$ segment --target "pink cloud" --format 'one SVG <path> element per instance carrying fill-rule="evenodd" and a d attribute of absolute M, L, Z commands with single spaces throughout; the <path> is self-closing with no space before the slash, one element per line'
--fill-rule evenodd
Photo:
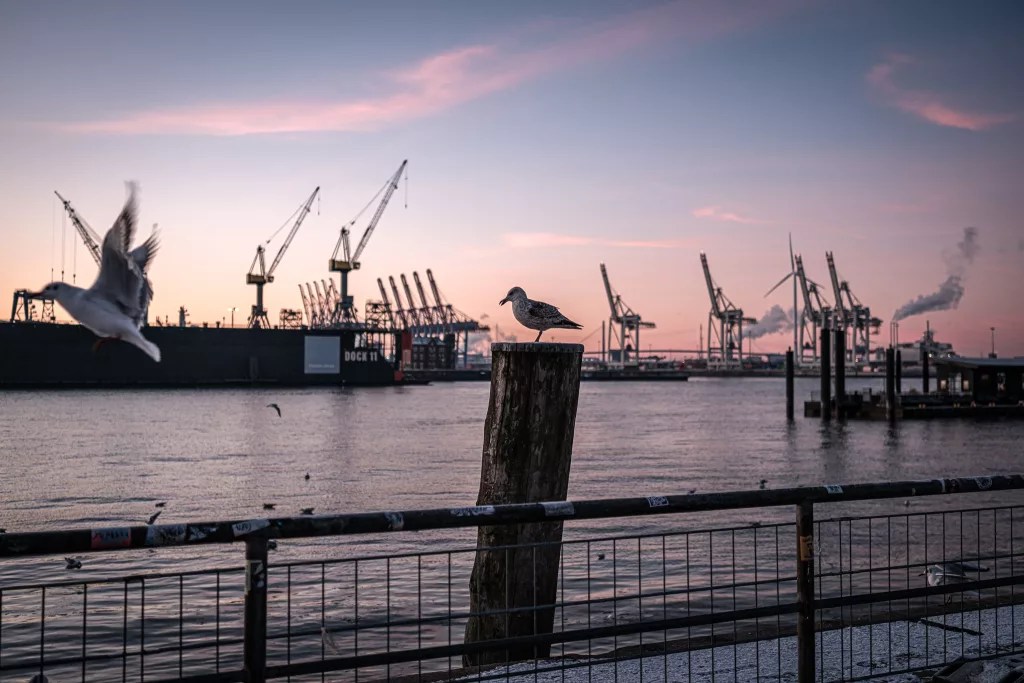
<path fill-rule="evenodd" d="M 916 62 L 913 58 L 903 54 L 894 54 L 872 68 L 866 75 L 866 81 L 887 103 L 907 113 L 917 116 L 937 125 L 975 131 L 981 131 L 1013 121 L 1016 117 L 1008 114 L 991 114 L 955 108 L 943 102 L 939 94 L 924 90 L 915 90 L 903 88 L 895 83 L 894 73 L 902 67 Z"/>
<path fill-rule="evenodd" d="M 203 103 L 133 113 L 110 119 L 60 124 L 57 128 L 74 133 L 236 135 L 270 133 L 377 130 L 398 123 L 425 117 L 552 73 L 611 58 L 668 41 L 685 41 L 692 44 L 761 24 L 797 4 L 799 0 L 721 4 L 715 2 L 697 3 L 686 0 L 657 5 L 607 20 L 584 25 L 550 22 L 536 25 L 495 42 L 458 47 L 425 58 L 410 66 L 381 74 L 382 93 L 340 101 L 299 100 Z"/>
<path fill-rule="evenodd" d="M 530 233 L 507 233 L 501 236 L 505 245 L 512 248 L 544 248 L 578 246 L 598 246 L 613 247 L 670 249 L 685 246 L 681 241 L 661 240 L 614 240 L 563 234 L 540 232 Z"/>
<path fill-rule="evenodd" d="M 695 209 L 691 212 L 694 217 L 722 222 L 732 222 L 744 224 L 762 224 L 769 222 L 744 216 L 734 212 L 725 211 L 721 207 L 712 205 Z"/>

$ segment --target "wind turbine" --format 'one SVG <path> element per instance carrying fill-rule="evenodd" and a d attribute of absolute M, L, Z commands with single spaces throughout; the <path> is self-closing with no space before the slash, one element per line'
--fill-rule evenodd
<path fill-rule="evenodd" d="M 792 243 L 792 236 L 789 232 L 789 250 L 791 269 L 781 280 L 766 293 L 766 298 L 779 287 L 786 282 L 787 279 L 792 279 L 793 291 L 793 329 L 794 339 L 793 343 L 794 359 L 795 364 L 799 364 L 800 352 L 798 337 L 799 327 L 799 319 L 797 307 L 798 294 L 797 291 L 797 272 Z"/>

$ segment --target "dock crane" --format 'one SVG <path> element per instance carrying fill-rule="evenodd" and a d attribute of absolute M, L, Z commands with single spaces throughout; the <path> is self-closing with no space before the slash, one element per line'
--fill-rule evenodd
<path fill-rule="evenodd" d="M 404 272 L 399 277 L 409 305 L 407 309 L 416 326 L 423 326 L 428 324 L 428 321 L 422 318 L 419 311 L 416 307 L 410 286 Z"/>
<path fill-rule="evenodd" d="M 65 199 L 60 193 L 55 190 L 54 193 L 62 203 L 71 221 L 97 266 L 101 264 L 100 238 L 98 234 L 80 217 L 72 206 L 69 200 Z"/>
<path fill-rule="evenodd" d="M 872 332 L 878 333 L 882 320 L 872 315 L 869 307 L 865 306 L 852 292 L 847 281 L 839 279 L 832 252 L 825 252 L 836 302 L 833 322 L 836 332 L 845 334 L 849 331 L 852 343 L 847 344 L 847 360 L 856 361 L 858 357 L 865 358 L 870 355 L 870 340 Z"/>
<path fill-rule="evenodd" d="M 395 300 L 396 312 L 402 323 L 403 327 L 408 328 L 416 324 L 415 320 L 411 313 L 405 309 L 397 286 L 393 276 L 389 276 L 389 283 Z"/>
<path fill-rule="evenodd" d="M 421 316 L 425 322 L 439 330 L 442 322 L 439 312 L 428 303 L 424 288 L 418 272 L 413 271 L 412 276 L 422 305 Z"/>
<path fill-rule="evenodd" d="M 450 322 L 454 321 L 454 315 L 451 304 L 445 304 L 439 290 L 431 270 L 427 268 L 426 273 L 433 297 L 436 303 L 438 314 L 441 319 L 441 323 L 446 325 Z"/>
<path fill-rule="evenodd" d="M 631 350 L 639 357 L 640 347 L 640 328 L 656 328 L 655 322 L 643 321 L 641 316 L 633 311 L 611 287 L 605 264 L 601 262 L 600 269 L 610 308 L 610 315 L 606 343 L 609 350 L 613 355 L 613 360 L 620 363 L 629 363 Z M 612 351 L 614 345 L 618 347 L 617 352 Z"/>
<path fill-rule="evenodd" d="M 381 300 L 387 324 L 389 329 L 393 329 L 395 325 L 395 316 L 384 285 L 381 278 L 377 278 L 377 283 L 381 296 Z"/>
<path fill-rule="evenodd" d="M 705 253 L 701 252 L 700 257 L 711 303 L 708 319 L 707 351 L 709 367 L 715 366 L 725 369 L 738 369 L 742 367 L 742 327 L 744 322 L 756 323 L 756 319 L 743 316 L 743 310 L 735 307 L 718 285 L 713 281 Z M 711 320 L 717 320 L 717 327 Z"/>
<path fill-rule="evenodd" d="M 349 227 L 355 224 L 365 208 L 351 221 L 342 228 L 339 238 L 329 263 L 329 271 L 340 273 L 340 309 L 337 315 L 340 324 L 353 324 L 358 322 L 353 298 L 348 292 L 348 275 L 352 270 L 360 268 L 360 257 L 398 184 L 401 175 L 408 162 L 404 159 L 398 169 L 377 194 L 377 196 L 383 195 L 354 252 L 350 252 Z"/>
<path fill-rule="evenodd" d="M 831 326 L 832 309 L 829 303 L 821 297 L 819 285 L 806 276 L 802 257 L 799 253 L 794 256 L 797 279 L 803 297 L 803 309 L 800 321 L 798 356 L 801 364 L 820 364 L 818 353 L 819 329 Z"/>
<path fill-rule="evenodd" d="M 319 185 L 297 211 L 298 215 L 291 229 L 275 257 L 269 269 L 265 268 L 265 262 L 264 258 L 265 246 L 273 238 L 274 234 L 263 244 L 258 245 L 255 258 L 246 277 L 246 283 L 255 285 L 257 294 L 256 302 L 252 307 L 251 314 L 248 321 L 249 328 L 269 328 L 270 324 L 263 302 L 263 285 L 273 282 L 273 274 L 309 211 L 320 190 Z"/>

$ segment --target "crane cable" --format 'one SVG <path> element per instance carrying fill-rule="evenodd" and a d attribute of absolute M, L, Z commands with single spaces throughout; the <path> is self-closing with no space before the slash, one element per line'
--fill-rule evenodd
<path fill-rule="evenodd" d="M 268 245 L 273 238 L 284 228 L 294 221 L 293 220 L 297 214 L 301 211 L 305 205 L 304 203 L 297 209 L 296 209 L 282 225 L 272 233 L 264 243 Z"/>

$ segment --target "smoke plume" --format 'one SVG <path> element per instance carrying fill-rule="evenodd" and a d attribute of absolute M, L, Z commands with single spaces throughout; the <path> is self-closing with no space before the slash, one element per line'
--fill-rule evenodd
<path fill-rule="evenodd" d="M 974 227 L 965 227 L 963 239 L 957 245 L 956 251 L 944 255 L 947 268 L 947 277 L 935 292 L 920 295 L 897 309 L 892 318 L 894 322 L 899 321 L 908 317 L 931 311 L 956 309 L 964 293 L 964 280 L 968 266 L 972 263 L 978 251 L 977 235 L 979 231 Z"/>
<path fill-rule="evenodd" d="M 744 330 L 744 338 L 751 339 L 756 339 L 769 334 L 791 330 L 793 327 L 793 314 L 792 309 L 788 313 L 780 306 L 776 304 L 769 310 L 764 315 L 759 321 Z"/>

